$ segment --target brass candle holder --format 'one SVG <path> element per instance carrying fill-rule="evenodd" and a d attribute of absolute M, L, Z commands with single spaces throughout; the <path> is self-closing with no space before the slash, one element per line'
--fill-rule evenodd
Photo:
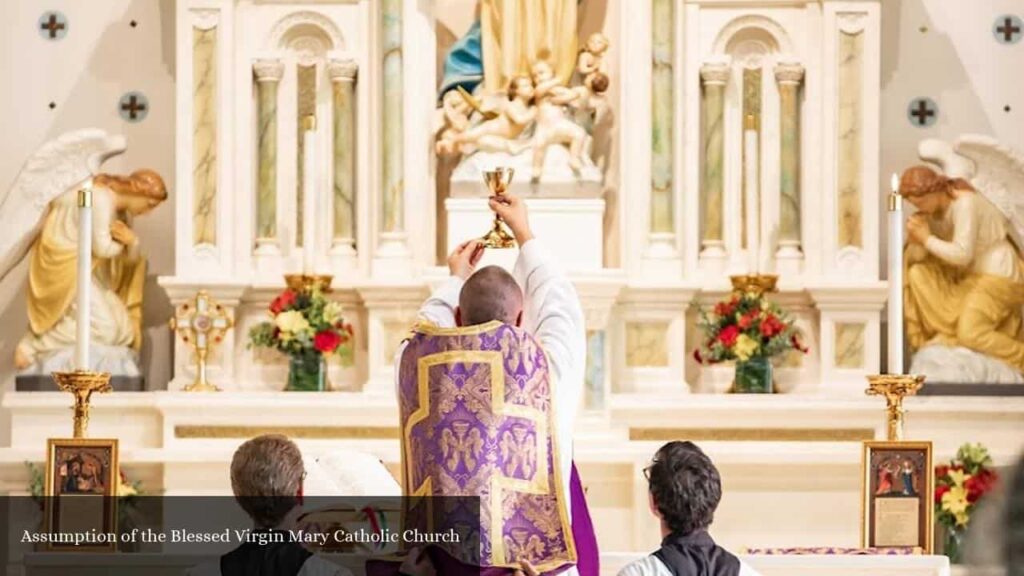
<path fill-rule="evenodd" d="M 52 376 L 57 385 L 62 391 L 69 392 L 74 396 L 73 438 L 85 438 L 87 434 L 91 397 L 92 393 L 105 393 L 111 391 L 110 379 L 112 375 L 108 373 L 85 370 L 76 370 L 69 372 L 53 372 Z"/>
<path fill-rule="evenodd" d="M 777 283 L 780 276 L 773 274 L 745 274 L 729 276 L 734 291 L 741 293 L 751 293 L 757 296 L 777 291 Z"/>
<path fill-rule="evenodd" d="M 286 274 L 284 277 L 287 287 L 293 291 L 298 292 L 311 292 L 315 290 L 325 293 L 330 292 L 333 279 L 333 275 L 313 274 Z"/>
<path fill-rule="evenodd" d="M 884 396 L 887 404 L 887 441 L 902 441 L 904 436 L 904 418 L 903 399 L 907 396 L 914 396 L 922 386 L 925 380 L 925 375 L 911 375 L 882 374 L 866 376 L 870 384 L 866 391 L 868 395 Z"/>
<path fill-rule="evenodd" d="M 515 239 L 505 226 L 500 216 L 496 213 L 492 228 L 481 239 L 484 247 L 501 249 L 512 248 L 516 246 Z M 512 181 L 514 169 L 506 167 L 501 167 L 483 172 L 484 181 L 489 191 L 491 196 L 499 197 L 505 194 Z"/>

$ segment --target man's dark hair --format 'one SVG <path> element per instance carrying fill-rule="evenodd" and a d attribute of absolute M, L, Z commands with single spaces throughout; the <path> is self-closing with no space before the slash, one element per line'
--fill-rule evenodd
<path fill-rule="evenodd" d="M 674 441 L 666 444 L 658 450 L 647 472 L 649 487 L 655 505 L 665 522 L 674 534 L 687 535 L 710 526 L 713 521 L 714 513 L 721 499 L 721 484 L 719 472 L 709 458 L 692 442 Z"/>
<path fill-rule="evenodd" d="M 499 266 L 485 266 L 470 276 L 460 292 L 459 305 L 462 324 L 466 326 L 481 324 L 496 320 L 509 324 L 515 324 L 523 305 L 523 297 L 522 292 L 512 275 Z"/>

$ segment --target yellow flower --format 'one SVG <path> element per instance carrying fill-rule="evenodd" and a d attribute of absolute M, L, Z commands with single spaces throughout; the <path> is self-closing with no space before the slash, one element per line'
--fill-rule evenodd
<path fill-rule="evenodd" d="M 133 485 L 126 483 L 119 483 L 117 491 L 117 496 L 122 497 L 130 497 L 139 494 Z"/>
<path fill-rule="evenodd" d="M 957 526 L 966 526 L 968 522 L 968 518 L 967 509 L 969 505 L 967 498 L 967 490 L 961 485 L 956 485 L 943 495 L 941 501 L 942 509 L 954 515 Z M 955 471 L 960 472 L 962 476 L 962 471 Z"/>
<path fill-rule="evenodd" d="M 967 479 L 971 478 L 966 472 L 962 470 L 950 469 L 948 475 L 953 482 L 953 485 L 957 487 L 963 487 Z"/>
<path fill-rule="evenodd" d="M 343 306 L 339 303 L 333 301 L 326 304 L 323 311 L 324 319 L 329 324 L 335 324 L 342 319 Z"/>
<path fill-rule="evenodd" d="M 758 342 L 745 334 L 741 334 L 738 338 L 734 347 L 734 352 L 740 361 L 745 361 L 758 351 L 760 346 Z"/>
<path fill-rule="evenodd" d="M 303 316 L 301 312 L 293 310 L 280 313 L 275 319 L 276 326 L 284 333 L 298 333 L 309 329 L 309 323 Z"/>

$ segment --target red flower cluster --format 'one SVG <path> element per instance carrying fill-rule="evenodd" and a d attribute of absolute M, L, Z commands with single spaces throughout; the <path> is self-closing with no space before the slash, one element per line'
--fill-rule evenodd
<path fill-rule="evenodd" d="M 751 327 L 758 318 L 759 314 L 756 310 L 752 310 L 746 314 L 742 315 L 737 322 L 737 324 L 741 330 L 745 330 Z"/>
<path fill-rule="evenodd" d="M 283 292 L 274 299 L 270 305 L 270 311 L 276 315 L 290 308 L 295 303 L 297 296 L 295 292 L 289 289 Z"/>
<path fill-rule="evenodd" d="M 730 300 L 717 303 L 714 308 L 714 313 L 721 317 L 730 316 L 734 313 L 738 303 L 738 298 L 734 297 Z"/>
<path fill-rule="evenodd" d="M 770 313 L 765 319 L 761 321 L 761 335 L 768 339 L 786 329 L 786 325 L 776 316 Z"/>
<path fill-rule="evenodd" d="M 993 488 L 997 481 L 997 476 L 992 470 L 986 469 L 982 469 L 976 474 L 972 476 L 965 481 L 964 486 L 967 491 L 967 499 L 969 503 L 973 504 Z"/>
<path fill-rule="evenodd" d="M 740 329 L 735 325 L 728 325 L 719 332 L 718 339 L 724 346 L 731 348 L 735 343 L 740 334 Z"/>
<path fill-rule="evenodd" d="M 941 504 L 943 495 L 950 491 L 950 485 L 941 484 L 936 486 L 934 500 L 935 504 Z"/>

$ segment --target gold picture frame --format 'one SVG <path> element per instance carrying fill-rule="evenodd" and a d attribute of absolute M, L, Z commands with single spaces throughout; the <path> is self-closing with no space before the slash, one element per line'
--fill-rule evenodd
<path fill-rule="evenodd" d="M 861 548 L 919 548 L 926 554 L 931 554 L 934 540 L 933 504 L 934 484 L 934 473 L 931 442 L 889 441 L 865 441 L 862 445 Z"/>
<path fill-rule="evenodd" d="M 44 489 L 44 531 L 49 534 L 84 533 L 94 529 L 100 533 L 117 535 L 117 492 L 120 482 L 118 444 L 118 439 L 92 439 L 80 438 L 58 439 L 50 438 L 47 442 L 47 456 Z M 46 551 L 113 552 L 117 550 L 117 537 L 113 541 L 100 543 L 75 543 L 46 542 Z"/>

